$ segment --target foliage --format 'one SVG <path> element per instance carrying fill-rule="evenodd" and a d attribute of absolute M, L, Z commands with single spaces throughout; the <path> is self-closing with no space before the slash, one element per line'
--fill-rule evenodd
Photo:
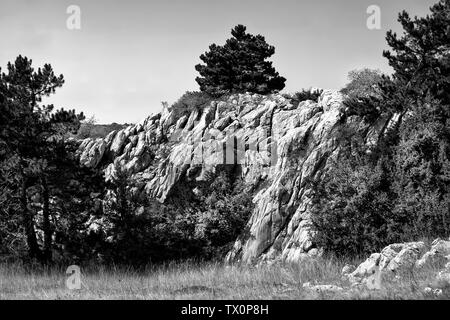
<path fill-rule="evenodd" d="M 50 163 L 51 171 L 47 178 L 48 192 L 51 200 L 48 208 L 54 222 L 50 229 L 54 235 L 54 242 L 52 248 L 54 259 L 60 262 L 72 262 L 85 260 L 91 258 L 96 245 L 97 238 L 88 232 L 88 223 L 92 217 L 103 215 L 102 199 L 105 191 L 105 185 L 102 170 L 89 168 L 80 166 L 76 151 L 79 143 L 73 142 L 60 142 L 59 147 L 54 150 L 54 156 Z M 43 229 L 38 223 L 37 225 L 38 230 Z"/>
<path fill-rule="evenodd" d="M 163 205 L 138 193 L 132 179 L 117 165 L 115 171 L 115 177 L 108 186 L 109 192 L 105 200 L 105 213 L 103 221 L 104 242 L 99 250 L 105 262 L 117 264 L 138 265 L 161 262 L 171 259 L 176 259 L 179 252 L 173 252 L 179 249 L 181 253 L 186 247 L 178 247 L 179 243 L 183 241 L 174 231 L 176 225 L 174 215 Z"/>
<path fill-rule="evenodd" d="M 345 115 L 348 116 L 357 115 L 367 122 L 371 123 L 380 116 L 383 111 L 382 87 L 382 83 L 389 81 L 387 77 L 381 74 L 382 71 L 365 68 L 363 69 L 350 71 L 348 77 L 350 82 L 340 91 L 345 95 L 344 104 L 346 106 Z"/>
<path fill-rule="evenodd" d="M 183 186 L 177 185 L 176 193 L 184 194 L 185 198 L 177 197 L 163 204 L 147 197 L 143 197 L 137 192 L 134 184 L 128 175 L 117 167 L 115 180 L 108 186 L 110 191 L 106 200 L 103 224 L 103 243 L 99 251 L 107 262 L 124 263 L 134 265 L 195 258 L 206 259 L 223 256 L 227 249 L 244 230 L 253 206 L 249 194 L 244 192 L 245 188 L 241 180 L 232 182 L 232 173 L 221 171 L 215 174 L 208 172 L 206 180 L 199 187 L 199 195 L 192 194 L 191 186 L 186 185 L 184 192 L 179 192 Z"/>
<path fill-rule="evenodd" d="M 67 183 L 63 178 L 65 174 L 74 170 L 73 166 L 69 168 L 61 165 L 69 155 L 65 147 L 64 139 L 67 134 L 74 134 L 79 129 L 80 123 L 84 118 L 83 114 L 76 114 L 74 110 L 66 110 L 62 109 L 54 111 L 54 105 L 42 105 L 42 98 L 53 94 L 55 90 L 63 85 L 64 79 L 62 75 L 56 76 L 51 66 L 47 64 L 35 71 L 32 65 L 32 61 L 25 57 L 19 56 L 14 63 L 7 63 L 7 73 L 0 74 L 0 94 L 1 120 L 0 143 L 2 147 L 1 157 L 2 191 L 2 196 L 6 198 L 4 205 L 7 209 L 0 218 L 2 222 L 6 219 L 12 219 L 18 222 L 14 229 L 7 232 L 16 234 L 22 232 L 26 241 L 29 258 L 36 258 L 44 262 L 49 262 L 52 258 L 53 238 L 58 218 L 63 212 L 59 211 L 52 205 L 57 202 Z"/>
<path fill-rule="evenodd" d="M 91 116 L 91 117 L 85 120 L 81 123 L 80 128 L 77 133 L 76 137 L 80 139 L 84 139 L 92 137 L 93 131 L 95 126 L 97 122 L 97 118 L 96 120 L 95 116 Z"/>
<path fill-rule="evenodd" d="M 104 138 L 113 131 L 118 131 L 127 127 L 130 124 L 124 123 L 126 124 L 119 124 L 114 122 L 110 124 L 98 124 L 95 116 L 91 116 L 91 117 L 81 122 L 80 127 L 74 138 L 78 139 L 82 139 L 90 138 L 95 139 L 100 138 Z"/>
<path fill-rule="evenodd" d="M 367 163 L 358 157 L 350 157 L 333 164 L 331 170 L 324 175 L 314 188 L 312 221 L 317 232 L 316 237 L 317 245 L 339 256 L 354 256 L 374 252 L 384 246 L 401 239 L 398 233 L 393 233 L 391 229 L 401 226 L 401 221 L 396 220 L 390 213 L 392 208 L 391 196 L 389 190 L 390 181 L 388 175 L 383 167 L 381 162 L 376 164 Z"/>
<path fill-rule="evenodd" d="M 319 89 L 314 90 L 310 89 L 311 90 L 302 89 L 302 91 L 294 93 L 293 95 L 289 95 L 285 94 L 284 97 L 292 100 L 297 105 L 301 102 L 309 100 L 313 101 L 317 103 L 319 98 L 323 92 L 323 90 Z"/>
<path fill-rule="evenodd" d="M 318 230 L 317 241 L 327 249 L 343 254 L 347 252 L 354 253 L 377 251 L 387 243 L 422 238 L 448 237 L 450 233 L 450 170 L 450 134 L 449 65 L 450 43 L 448 38 L 450 1 L 442 0 L 431 8 L 432 14 L 424 18 L 410 19 L 406 11 L 400 14 L 399 19 L 405 31 L 402 37 L 388 31 L 387 40 L 394 53 L 384 52 L 395 72 L 392 77 L 382 77 L 373 95 L 354 98 L 358 102 L 349 107 L 349 114 L 356 114 L 371 122 L 380 115 L 391 117 L 396 113 L 397 119 L 380 138 L 377 146 L 367 155 L 367 145 L 351 144 L 351 148 L 345 149 L 338 163 L 330 168 L 323 179 L 317 183 L 313 200 L 316 204 L 313 220 Z M 354 135 L 361 134 L 355 131 Z"/>
<path fill-rule="evenodd" d="M 225 253 L 231 244 L 240 236 L 245 233 L 245 228 L 253 209 L 252 197 L 242 178 L 233 179 L 233 172 L 225 169 L 214 173 L 208 172 L 206 180 L 206 189 L 204 186 L 202 201 L 205 207 L 198 216 L 198 220 L 196 228 L 198 234 L 207 244 L 207 248 L 214 254 L 221 253 Z"/>
<path fill-rule="evenodd" d="M 434 112 L 438 104 L 436 100 L 423 103 L 414 109 L 414 116 L 407 116 L 402 123 L 399 132 L 399 142 L 395 149 L 393 161 L 395 166 L 393 177 L 393 189 L 397 197 L 396 205 L 394 209 L 394 214 L 404 216 L 413 221 L 410 232 L 425 237 L 446 236 L 450 235 L 450 130 L 449 123 L 443 123 L 439 120 L 440 116 Z"/>
<path fill-rule="evenodd" d="M 201 76 L 195 79 L 200 86 L 200 90 L 214 96 L 220 96 L 227 93 L 244 92 L 249 92 L 262 94 L 266 94 L 284 89 L 286 79 L 280 76 L 272 65 L 271 61 L 265 61 L 275 53 L 275 48 L 266 43 L 265 38 L 259 34 L 255 36 L 246 32 L 246 27 L 242 25 L 237 25 L 231 32 L 233 37 L 227 40 L 224 46 L 220 46 L 213 44 L 209 47 L 209 51 L 204 53 L 200 57 L 204 64 L 198 64 L 195 68 Z"/>
<path fill-rule="evenodd" d="M 349 82 L 340 92 L 351 97 L 357 98 L 375 96 L 379 96 L 379 89 L 378 84 L 383 80 L 382 74 L 380 70 L 373 70 L 366 68 L 359 70 L 353 70 L 349 72 L 348 76 Z"/>
<path fill-rule="evenodd" d="M 353 139 L 347 145 L 338 161 L 330 164 L 330 168 L 314 186 L 312 221 L 317 231 L 316 240 L 318 245 L 339 255 L 359 255 L 378 251 L 385 246 L 392 243 L 428 238 L 447 237 L 450 233 L 450 141 L 448 133 L 449 127 L 436 120 L 437 116 L 433 114 L 433 102 L 418 105 L 414 112 L 404 119 L 399 128 L 399 137 L 394 144 L 390 141 L 392 134 L 384 136 L 376 147 L 367 155 L 367 146 L 355 141 L 361 133 L 351 130 L 347 135 Z"/>
<path fill-rule="evenodd" d="M 171 107 L 171 109 L 176 111 L 178 118 L 183 115 L 189 114 L 191 112 L 195 110 L 201 110 L 207 106 L 213 99 L 208 93 L 202 92 L 190 91 L 186 91 Z"/>
<path fill-rule="evenodd" d="M 402 92 L 404 96 L 425 97 L 429 94 L 439 100 L 448 103 L 450 100 L 450 79 L 448 76 L 450 72 L 450 52 L 449 35 L 450 17 L 448 13 L 450 9 L 450 0 L 441 0 L 430 8 L 431 14 L 421 18 L 416 17 L 412 20 L 406 11 L 401 12 L 398 19 L 404 30 L 403 36 L 399 37 L 392 31 L 388 31 L 386 39 L 392 51 L 384 51 L 384 56 L 388 59 L 390 66 L 395 70 L 394 77 L 397 87 L 401 87 Z"/>
<path fill-rule="evenodd" d="M 2 73 L 0 80 L 0 122 L 0 200 L 2 205 L 0 211 L 0 253 L 37 260 L 43 263 L 59 262 L 64 263 L 100 259 L 107 262 L 139 265 L 154 262 L 215 255 L 218 249 L 230 243 L 242 228 L 247 218 L 250 205 L 242 193 L 243 187 L 221 188 L 218 182 L 213 183 L 214 197 L 221 197 L 215 204 L 208 195 L 195 199 L 197 210 L 193 211 L 171 203 L 163 204 L 142 195 L 133 179 L 117 165 L 114 180 L 105 186 L 101 170 L 80 167 L 76 152 L 79 144 L 76 139 L 66 139 L 78 132 L 84 116 L 73 111 L 54 110 L 53 106 L 41 106 L 42 97 L 50 94 L 63 84 L 63 76 L 56 77 L 49 65 L 35 72 L 27 58 L 18 57 L 15 63 L 8 65 L 8 74 Z M 174 106 L 184 112 L 190 108 L 201 108 L 211 100 L 206 93 L 187 92 Z M 90 137 L 95 123 L 92 118 L 84 124 L 91 127 L 85 133 Z M 165 148 L 161 150 L 152 161 L 159 161 L 164 155 Z"/>

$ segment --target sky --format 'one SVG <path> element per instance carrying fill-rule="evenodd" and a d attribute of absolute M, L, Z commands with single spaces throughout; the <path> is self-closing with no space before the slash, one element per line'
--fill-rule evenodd
<path fill-rule="evenodd" d="M 20 54 L 32 58 L 35 68 L 49 62 L 57 74 L 63 74 L 66 82 L 54 95 L 43 102 L 57 106 L 82 111 L 88 116 L 94 116 L 99 123 L 133 123 L 162 110 L 161 101 L 175 102 L 184 92 L 197 90 L 195 65 L 201 62 L 199 57 L 213 43 L 221 45 L 229 38 L 231 29 L 238 24 L 246 24 L 248 33 L 264 35 L 268 43 L 275 46 L 276 52 L 270 59 L 279 73 L 287 79 L 284 92 L 293 92 L 312 87 L 339 89 L 346 84 L 348 71 L 366 67 L 380 70 L 386 73 L 392 72 L 381 52 L 387 48 L 385 37 L 387 30 L 402 31 L 396 17 L 404 8 L 412 15 L 424 16 L 437 0 L 178 0 L 0 0 L 0 66 L 3 72 L 8 61 L 12 61 Z M 367 9 L 372 4 L 381 8 L 381 30 L 370 30 L 367 26 Z M 76 4 L 81 10 L 81 29 L 71 30 L 66 26 L 70 15 L 66 8 Z"/>

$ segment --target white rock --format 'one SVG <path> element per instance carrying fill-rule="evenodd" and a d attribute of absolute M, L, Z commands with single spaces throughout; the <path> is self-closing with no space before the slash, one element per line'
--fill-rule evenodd
<path fill-rule="evenodd" d="M 350 274 L 356 270 L 356 267 L 355 266 L 350 264 L 346 264 L 343 268 L 341 272 L 342 275 L 346 275 Z"/>
<path fill-rule="evenodd" d="M 411 243 L 405 243 L 402 249 L 389 263 L 386 268 L 388 270 L 394 272 L 402 271 L 413 268 L 420 256 L 425 250 L 425 244 L 422 242 L 413 242 Z"/>
<path fill-rule="evenodd" d="M 378 253 L 374 253 L 365 261 L 358 266 L 355 271 L 350 274 L 349 278 L 352 282 L 356 282 L 360 281 L 365 277 L 370 276 L 376 273 L 379 269 L 379 263 L 381 255 Z"/>
<path fill-rule="evenodd" d="M 446 262 L 449 261 L 448 257 L 450 254 L 450 241 L 447 241 L 439 239 L 435 239 L 432 243 L 431 249 L 422 256 L 416 263 L 416 267 L 420 269 L 421 268 L 431 267 L 435 268 L 439 268 L 445 265 Z"/>

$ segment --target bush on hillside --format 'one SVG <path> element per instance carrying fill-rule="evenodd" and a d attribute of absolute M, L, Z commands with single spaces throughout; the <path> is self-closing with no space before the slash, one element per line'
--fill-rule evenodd
<path fill-rule="evenodd" d="M 201 200 L 204 205 L 204 210 L 198 215 L 197 234 L 205 241 L 209 252 L 216 256 L 225 253 L 239 236 L 244 234 L 246 225 L 253 209 L 252 197 L 246 187 L 244 182 L 241 178 L 233 179 L 233 174 L 228 171 L 224 170 L 216 173 L 208 173 L 207 180 L 203 195 Z"/>
<path fill-rule="evenodd" d="M 340 91 L 345 95 L 344 104 L 346 106 L 345 113 L 346 116 L 356 115 L 361 117 L 366 122 L 370 123 L 379 117 L 383 109 L 385 109 L 383 105 L 384 103 L 382 93 L 382 85 L 390 81 L 389 78 L 383 76 L 380 70 L 363 69 L 350 71 L 348 75 L 349 83 Z"/>
<path fill-rule="evenodd" d="M 288 95 L 286 94 L 282 95 L 286 98 L 291 99 L 294 104 L 297 105 L 301 102 L 309 100 L 313 101 L 317 103 L 319 98 L 323 92 L 324 91 L 320 89 L 312 90 L 302 89 L 302 91 L 294 93 L 293 95 Z"/>
<path fill-rule="evenodd" d="M 91 139 L 101 138 L 105 138 L 110 132 L 114 131 L 118 131 L 130 125 L 126 123 L 124 124 L 113 123 L 109 124 L 98 124 L 94 116 L 92 116 L 81 123 L 80 128 L 74 138 L 80 139 L 93 138 Z"/>
<path fill-rule="evenodd" d="M 176 117 L 180 117 L 184 115 L 188 114 L 195 110 L 201 110 L 209 105 L 213 101 L 213 97 L 211 97 L 208 93 L 195 91 L 187 91 L 171 106 L 172 110 L 175 110 L 178 116 Z"/>
<path fill-rule="evenodd" d="M 246 186 L 239 178 L 234 182 L 232 173 L 219 170 L 216 174 L 208 173 L 206 181 L 197 186 L 199 193 L 195 195 L 192 190 L 193 185 L 180 183 L 176 185 L 173 196 L 164 204 L 144 196 L 136 190 L 136 186 L 127 174 L 116 167 L 116 177 L 109 186 L 110 190 L 109 196 L 104 209 L 104 229 L 100 232 L 102 239 L 97 248 L 97 252 L 101 254 L 104 260 L 110 263 L 122 263 L 136 266 L 173 260 L 222 258 L 239 235 L 243 233 L 253 206 L 250 195 L 244 191 Z"/>
<path fill-rule="evenodd" d="M 410 241 L 440 237 L 447 238 L 450 234 L 450 144 L 448 124 L 439 121 L 439 115 L 436 111 L 436 102 L 419 103 L 410 115 L 405 117 L 398 129 L 397 138 L 392 141 L 392 133 L 382 137 L 379 143 L 369 155 L 365 153 L 366 147 L 354 142 L 344 149 L 338 162 L 334 163 L 314 187 L 312 220 L 317 231 L 316 240 L 318 245 L 339 255 L 352 255 L 367 254 L 378 251 L 390 243 Z M 358 131 L 348 136 L 357 137 Z"/>
<path fill-rule="evenodd" d="M 353 70 L 349 72 L 348 77 L 349 81 L 343 89 L 342 88 L 340 92 L 350 97 L 359 98 L 369 97 L 374 96 L 380 96 L 379 83 L 383 80 L 383 76 L 380 70 L 374 70 L 365 68 L 358 70 Z"/>
<path fill-rule="evenodd" d="M 442 28 L 448 25 L 448 15 L 442 14 L 450 8 L 450 1 L 442 1 L 432 8 L 432 15 L 411 20 L 406 12 L 402 12 L 399 19 L 406 31 L 400 39 L 393 33 L 388 33 L 388 41 L 395 53 L 384 52 L 395 72 L 391 78 L 384 77 L 378 83 L 378 74 L 363 81 L 356 81 L 348 93 L 354 96 L 347 110 L 371 122 L 382 114 L 389 115 L 398 114 L 398 120 L 396 126 L 390 126 L 388 133 L 380 137 L 375 153 L 356 158 L 355 154 L 362 154 L 357 145 L 343 153 L 339 162 L 317 184 L 313 201 L 316 205 L 312 219 L 318 231 L 316 241 L 326 249 L 341 254 L 357 254 L 378 251 L 386 244 L 427 238 L 446 237 L 450 236 L 450 122 L 448 90 L 448 78 L 450 69 L 446 68 L 445 50 L 440 45 L 444 40 L 440 37 Z M 443 51 L 439 54 L 429 52 L 429 44 L 422 41 L 423 35 L 436 42 L 436 50 Z M 416 52 L 420 53 L 429 63 L 418 60 Z"/>
<path fill-rule="evenodd" d="M 339 256 L 353 256 L 375 252 L 389 243 L 400 241 L 402 237 L 401 227 L 403 222 L 401 217 L 396 217 L 391 214 L 393 205 L 390 189 L 390 179 L 388 170 L 384 165 L 384 158 L 376 162 L 371 162 L 361 154 L 346 155 L 330 165 L 329 169 L 315 184 L 313 190 L 313 201 L 312 222 L 317 233 L 315 240 L 318 246 Z"/>
<path fill-rule="evenodd" d="M 392 178 L 394 191 L 397 197 L 394 209 L 395 214 L 407 217 L 410 222 L 410 232 L 422 237 L 448 237 L 450 233 L 450 127 L 448 123 L 442 122 L 438 110 L 441 106 L 437 101 L 431 101 L 418 105 L 414 110 L 414 116 L 405 116 L 399 130 L 399 144 L 395 147 L 393 156 L 394 172 Z"/>

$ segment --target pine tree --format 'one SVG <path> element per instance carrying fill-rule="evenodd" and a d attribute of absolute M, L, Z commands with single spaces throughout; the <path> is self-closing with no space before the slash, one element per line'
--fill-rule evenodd
<path fill-rule="evenodd" d="M 195 79 L 200 86 L 200 90 L 215 96 L 221 95 L 226 93 L 241 92 L 250 92 L 262 94 L 267 94 L 284 88 L 286 79 L 280 76 L 272 65 L 271 61 L 265 61 L 275 53 L 275 48 L 267 43 L 264 37 L 260 35 L 255 36 L 246 32 L 246 27 L 242 25 L 238 25 L 231 32 L 233 37 L 227 40 L 224 46 L 220 46 L 213 44 L 209 47 L 209 51 L 201 55 L 200 58 L 205 64 L 198 64 L 195 68 L 201 75 Z"/>
<path fill-rule="evenodd" d="M 388 243 L 408 241 L 421 238 L 449 237 L 450 231 L 450 32 L 450 0 L 441 0 L 431 8 L 431 14 L 425 17 L 411 19 L 404 10 L 398 17 L 404 31 L 400 37 L 390 30 L 386 38 L 391 50 L 383 52 L 394 71 L 392 77 L 383 76 L 374 95 L 357 97 L 345 103 L 351 112 L 371 121 L 378 119 L 381 114 L 399 115 L 397 125 L 390 127 L 388 133 L 382 136 L 369 155 L 365 155 L 366 146 L 352 143 L 335 166 L 325 173 L 324 177 L 318 181 L 313 199 L 314 207 L 313 221 L 319 231 L 318 242 L 324 247 L 346 255 L 350 252 L 377 251 Z M 353 156 L 363 150 L 362 162 Z M 361 136 L 357 130 L 351 130 L 351 137 Z"/>
<path fill-rule="evenodd" d="M 26 57 L 18 56 L 14 63 L 7 63 L 7 73 L 0 73 L 0 119 L 2 126 L 0 133 L 0 143 L 2 147 L 3 161 L 1 165 L 3 166 L 15 159 L 14 164 L 9 171 L 15 175 L 9 179 L 10 183 L 8 187 L 10 191 L 17 194 L 18 204 L 11 204 L 11 207 L 19 207 L 18 211 L 26 237 L 30 258 L 37 258 L 41 260 L 49 260 L 50 256 L 52 237 L 52 229 L 50 225 L 50 198 L 48 181 L 53 172 L 49 166 L 57 143 L 69 132 L 74 133 L 79 128 L 80 122 L 84 117 L 82 113 L 77 115 L 74 110 L 66 110 L 62 109 L 54 111 L 54 105 L 42 105 L 42 98 L 53 94 L 55 90 L 63 85 L 64 79 L 62 75 L 56 76 L 51 66 L 47 63 L 36 71 L 32 66 L 32 61 Z M 41 250 L 36 233 L 36 211 L 30 204 L 30 193 L 40 193 L 42 201 L 44 244 Z"/>
<path fill-rule="evenodd" d="M 403 36 L 399 37 L 392 30 L 387 33 L 386 40 L 393 51 L 384 51 L 384 55 L 389 61 L 390 66 L 394 69 L 394 81 L 393 85 L 397 88 L 402 86 L 404 95 L 424 98 L 429 94 L 447 105 L 450 104 L 450 0 L 442 0 L 430 8 L 432 14 L 425 17 L 411 19 L 409 15 L 406 11 L 401 12 L 398 19 L 404 30 Z"/>

